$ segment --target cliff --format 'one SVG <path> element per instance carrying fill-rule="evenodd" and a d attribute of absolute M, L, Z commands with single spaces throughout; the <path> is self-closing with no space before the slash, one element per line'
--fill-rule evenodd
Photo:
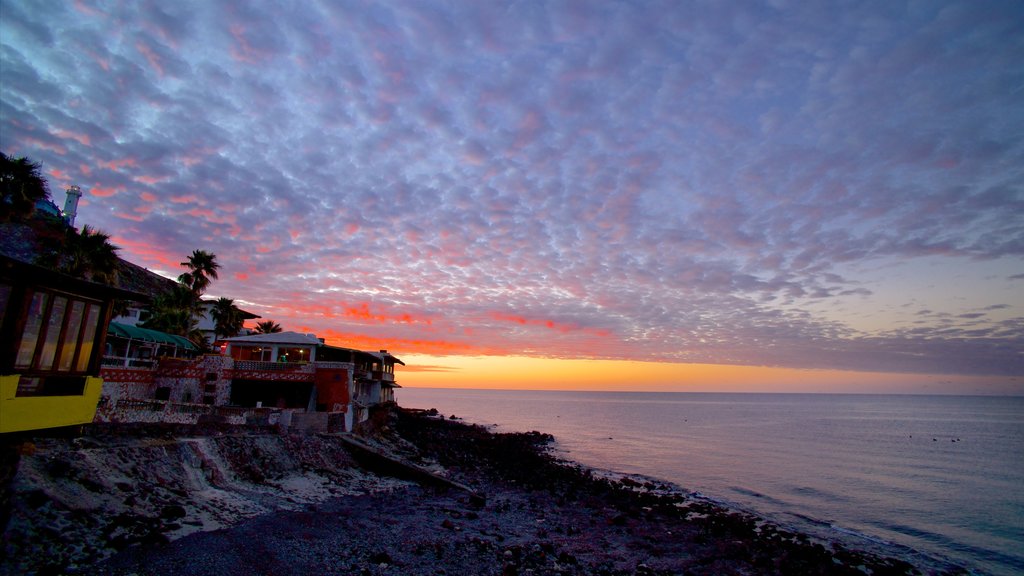
<path fill-rule="evenodd" d="M 96 427 L 88 435 L 75 438 L 38 438 L 18 445 L 20 460 L 10 488 L 10 516 L 3 540 L 6 559 L 0 562 L 0 575 L 86 571 L 85 567 L 132 546 L 165 543 L 198 531 L 209 531 L 235 525 L 244 519 L 276 511 L 293 510 L 341 496 L 390 490 L 410 483 L 387 477 L 380 477 L 357 465 L 339 436 L 292 436 L 263 431 L 228 433 L 182 427 L 177 433 L 168 429 Z"/>

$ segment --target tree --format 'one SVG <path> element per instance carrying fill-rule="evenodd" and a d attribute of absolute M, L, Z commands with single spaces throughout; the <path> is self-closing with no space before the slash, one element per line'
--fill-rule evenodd
<path fill-rule="evenodd" d="M 209 344 L 204 335 L 197 327 L 197 319 L 203 312 L 202 295 L 210 284 L 212 279 L 216 279 L 219 265 L 214 254 L 195 249 L 186 262 L 180 263 L 189 270 L 180 275 L 174 289 L 154 299 L 142 319 L 140 326 L 186 337 L 203 350 L 208 350 Z"/>
<path fill-rule="evenodd" d="M 0 221 L 8 221 L 14 219 L 25 219 L 31 216 L 35 211 L 36 202 L 49 198 L 49 190 L 47 181 L 43 178 L 41 164 L 32 162 L 24 157 L 14 159 L 0 152 Z"/>
<path fill-rule="evenodd" d="M 140 326 L 188 338 L 197 327 L 197 322 L 194 314 L 195 310 L 193 294 L 190 288 L 183 284 L 178 284 L 169 291 L 154 298 L 140 318 Z"/>
<path fill-rule="evenodd" d="M 242 311 L 235 305 L 233 299 L 222 297 L 215 301 L 211 310 L 211 316 L 215 325 L 214 331 L 216 336 L 230 337 L 235 336 L 241 331 L 244 321 Z"/>
<path fill-rule="evenodd" d="M 178 277 L 178 281 L 191 289 L 198 299 L 205 291 L 213 280 L 217 279 L 220 266 L 214 254 L 201 250 L 194 250 L 186 262 L 180 263 L 189 270 Z"/>
<path fill-rule="evenodd" d="M 119 258 L 116 253 L 120 248 L 110 243 L 110 235 L 85 225 L 80 233 L 73 228 L 67 230 L 64 243 L 64 253 L 57 268 L 61 271 L 73 276 L 107 284 L 113 283 L 117 277 L 117 266 Z"/>
<path fill-rule="evenodd" d="M 271 320 L 265 320 L 257 323 L 255 329 L 255 333 L 263 334 L 278 333 L 282 331 L 282 327 L 277 323 Z"/>

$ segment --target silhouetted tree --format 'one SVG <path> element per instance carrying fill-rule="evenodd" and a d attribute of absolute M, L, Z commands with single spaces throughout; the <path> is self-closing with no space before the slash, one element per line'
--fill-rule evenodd
<path fill-rule="evenodd" d="M 204 334 L 197 328 L 198 318 L 204 313 L 202 295 L 210 284 L 212 279 L 216 279 L 219 265 L 214 254 L 200 250 L 195 250 L 186 262 L 180 263 L 189 270 L 178 277 L 178 283 L 175 288 L 155 299 L 144 313 L 140 326 L 186 337 L 204 351 L 209 350 L 209 345 Z"/>
<path fill-rule="evenodd" d="M 179 284 L 170 290 L 154 298 L 150 304 L 142 313 L 140 327 L 152 329 L 189 338 L 191 334 L 197 327 L 193 294 L 190 288 L 183 284 Z"/>
<path fill-rule="evenodd" d="M 110 235 L 85 225 L 80 233 L 73 228 L 69 228 L 65 236 L 64 253 L 58 269 L 71 275 L 106 284 L 110 284 L 116 281 L 118 258 L 116 252 L 120 248 L 110 243 Z"/>
<path fill-rule="evenodd" d="M 242 311 L 235 305 L 233 299 L 222 297 L 215 301 L 211 310 L 211 316 L 215 325 L 215 336 L 231 337 L 235 336 L 241 331 L 244 321 Z"/>
<path fill-rule="evenodd" d="M 203 294 L 213 280 L 217 279 L 220 266 L 214 254 L 201 250 L 194 250 L 186 262 L 180 263 L 189 270 L 178 277 L 178 281 L 191 289 L 197 298 Z"/>
<path fill-rule="evenodd" d="M 265 320 L 257 323 L 255 327 L 255 332 L 261 334 L 278 333 L 282 331 L 282 327 L 277 323 L 271 320 Z"/>
<path fill-rule="evenodd" d="M 24 157 L 14 159 L 0 152 L 0 221 L 8 221 L 14 219 L 26 219 L 35 213 L 36 202 L 49 198 L 48 183 L 42 175 L 42 168 L 40 164 L 32 162 Z"/>

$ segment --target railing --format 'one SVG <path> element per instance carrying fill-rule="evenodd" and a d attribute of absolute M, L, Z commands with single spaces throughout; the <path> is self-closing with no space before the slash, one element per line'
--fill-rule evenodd
<path fill-rule="evenodd" d="M 101 366 L 108 367 L 129 368 L 152 369 L 156 367 L 157 361 L 156 359 L 129 358 L 109 356 L 103 356 L 101 359 Z"/>
<path fill-rule="evenodd" d="M 300 363 L 294 363 L 261 361 L 235 360 L 234 365 L 235 370 L 242 371 L 310 371 L 310 365 L 304 362 Z"/>
<path fill-rule="evenodd" d="M 354 363 L 348 362 L 322 361 L 318 360 L 312 363 L 318 368 L 335 369 L 352 369 Z"/>

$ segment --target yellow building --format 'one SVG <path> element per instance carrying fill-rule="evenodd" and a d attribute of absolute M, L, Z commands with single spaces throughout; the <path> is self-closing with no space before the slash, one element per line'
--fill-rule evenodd
<path fill-rule="evenodd" d="M 93 421 L 102 386 L 99 376 L 100 360 L 114 299 L 147 300 L 144 295 L 75 278 L 0 255 L 0 433 L 6 433 L 86 424 Z"/>

